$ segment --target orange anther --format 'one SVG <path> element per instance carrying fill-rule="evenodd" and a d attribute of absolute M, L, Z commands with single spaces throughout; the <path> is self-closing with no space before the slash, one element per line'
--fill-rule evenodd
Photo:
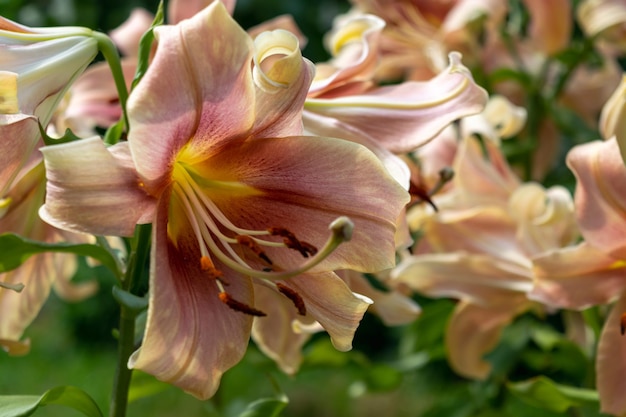
<path fill-rule="evenodd" d="M 215 267 L 213 263 L 210 259 L 210 258 L 206 256 L 202 256 L 200 259 L 201 267 L 204 270 L 208 270 Z"/>
<path fill-rule="evenodd" d="M 224 292 L 219 292 L 219 299 L 225 304 L 232 309 L 252 316 L 261 317 L 266 316 L 267 314 L 248 305 L 232 298 L 228 293 Z"/>
<path fill-rule="evenodd" d="M 626 313 L 623 313 L 621 317 L 620 323 L 620 327 L 621 335 L 624 335 L 626 332 Z"/>

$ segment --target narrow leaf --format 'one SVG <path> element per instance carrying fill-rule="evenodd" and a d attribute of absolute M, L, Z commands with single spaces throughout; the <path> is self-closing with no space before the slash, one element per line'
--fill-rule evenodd
<path fill-rule="evenodd" d="M 257 400 L 249 404 L 247 408 L 238 417 L 276 417 L 280 416 L 283 409 L 288 405 L 288 399 L 284 396 L 277 398 L 266 398 Z"/>
<path fill-rule="evenodd" d="M 574 407 L 591 404 L 595 406 L 599 406 L 599 399 L 597 391 L 593 390 L 561 385 L 556 383 L 548 378 L 543 376 L 539 376 L 525 381 L 508 384 L 508 389 L 515 395 L 526 402 L 536 407 L 560 413 L 567 411 L 570 407 Z"/>
<path fill-rule="evenodd" d="M 62 405 L 76 410 L 88 417 L 104 417 L 96 403 L 86 392 L 78 388 L 70 386 L 62 386 L 51 389 L 40 396 L 25 395 L 27 396 L 0 396 L 0 416 L 5 417 L 24 417 L 32 415 L 37 409 L 50 404 Z"/>
<path fill-rule="evenodd" d="M 117 275 L 119 275 L 116 262 L 112 255 L 104 249 L 98 246 L 90 244 L 48 243 L 27 239 L 12 233 L 0 234 L 0 273 L 9 271 L 22 265 L 31 256 L 39 253 L 48 252 L 54 252 L 73 253 L 77 255 L 90 257 L 97 260 L 107 267 Z"/>

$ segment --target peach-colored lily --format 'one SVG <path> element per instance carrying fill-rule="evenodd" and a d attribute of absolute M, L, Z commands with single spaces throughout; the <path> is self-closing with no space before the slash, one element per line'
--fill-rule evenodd
<path fill-rule="evenodd" d="M 585 242 L 575 247 L 553 252 L 535 260 L 536 285 L 531 294 L 532 298 L 564 308 L 581 309 L 618 300 L 606 321 L 600 339 L 596 361 L 597 385 L 603 412 L 618 415 L 626 414 L 626 401 L 622 395 L 624 385 L 623 374 L 626 370 L 626 364 L 623 359 L 626 348 L 626 338 L 620 335 L 620 317 L 625 312 L 626 288 L 626 245 L 624 241 L 626 202 L 625 198 L 626 170 L 615 137 L 603 142 L 597 141 L 574 147 L 568 154 L 567 163 L 577 177 L 575 197 L 576 215 Z"/>
<path fill-rule="evenodd" d="M 599 39 L 603 48 L 614 49 L 621 52 L 626 48 L 626 44 L 624 41 L 624 33 L 626 29 L 626 4 L 620 0 L 585 0 L 580 3 L 577 10 L 577 15 L 578 21 L 586 35 L 591 38 L 595 37 Z"/>
<path fill-rule="evenodd" d="M 413 249 L 413 255 L 404 258 L 392 272 L 394 280 L 426 295 L 434 297 L 451 297 L 459 299 L 446 331 L 446 346 L 451 365 L 459 374 L 472 378 L 485 379 L 492 368 L 482 357 L 498 343 L 500 331 L 518 315 L 539 305 L 528 299 L 527 294 L 533 287 L 532 259 L 550 249 L 567 245 L 576 237 L 571 196 L 561 187 L 546 189 L 535 183 L 522 184 L 512 172 L 494 141 L 484 140 L 488 160 L 475 138 L 465 137 L 461 142 L 453 168 L 456 174 L 448 190 L 433 197 L 433 202 L 440 209 L 435 215 L 430 207 L 413 207 L 407 215 L 411 229 L 423 231 L 423 237 Z"/>
<path fill-rule="evenodd" d="M 312 78 L 313 65 L 301 57 L 296 37 L 284 31 L 267 32 L 253 40 L 234 22 L 222 4 L 217 1 L 190 19 L 156 29 L 157 49 L 149 71 L 129 97 L 130 132 L 128 142 L 106 149 L 100 140 L 85 140 L 43 149 L 49 177 L 47 201 L 40 213 L 45 220 L 68 229 L 100 234 L 129 235 L 137 222 L 153 223 L 150 299 L 147 326 L 142 346 L 131 358 L 130 365 L 172 383 L 203 399 L 213 395 L 223 372 L 239 361 L 246 349 L 253 317 L 267 314 L 255 302 L 253 284 L 270 288 L 276 296 L 286 296 L 299 314 L 309 314 L 329 332 L 337 349 L 350 349 L 353 331 L 370 301 L 351 292 L 332 270 L 378 271 L 393 266 L 395 222 L 409 195 L 391 178 L 373 154 L 360 145 L 336 139 L 302 136 L 301 111 Z M 327 246 L 326 226 L 340 216 L 349 215 L 355 227 L 351 242 L 333 250 L 340 238 L 348 239 L 346 220 L 338 220 Z M 217 37 L 223 41 L 205 43 Z"/>
<path fill-rule="evenodd" d="M 372 15 L 357 15 L 345 20 L 328 35 L 328 47 L 334 56 L 329 62 L 316 65 L 317 72 L 305 104 L 304 121 L 305 129 L 314 133 L 331 128 L 336 132 L 334 136 L 362 142 L 368 140 L 394 153 L 411 152 L 431 139 L 454 120 L 481 112 L 487 100 L 486 92 L 475 83 L 469 71 L 460 63 L 460 54 L 451 54 L 449 65 L 432 80 L 425 82 L 406 82 L 392 86 L 377 86 L 373 78 L 379 56 L 379 38 L 385 22 Z"/>
<path fill-rule="evenodd" d="M 390 2 L 375 0 L 351 0 L 359 12 L 375 14 L 383 19 L 387 24 L 381 38 L 382 61 L 376 75 L 383 79 L 392 79 L 405 78 L 417 80 L 429 79 L 443 70 L 446 65 L 446 57 L 450 51 L 459 51 L 469 59 L 475 59 L 478 46 L 475 28 L 472 24 L 487 15 L 485 26 L 490 27 L 494 26 L 503 19 L 506 13 L 506 3 L 500 0 L 456 0 L 443 2 L 437 1 L 419 1 L 401 0 Z"/>

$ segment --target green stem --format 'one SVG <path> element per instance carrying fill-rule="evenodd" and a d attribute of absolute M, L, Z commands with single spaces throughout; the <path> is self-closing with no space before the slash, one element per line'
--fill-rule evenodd
<path fill-rule="evenodd" d="M 125 417 L 128 403 L 128 393 L 130 385 L 132 370 L 128 368 L 128 361 L 135 348 L 135 319 L 140 312 L 120 302 L 120 319 L 118 341 L 118 358 L 110 404 L 109 417 Z M 131 253 L 125 277 L 121 284 L 123 290 L 129 292 L 133 290 L 142 277 L 150 248 L 151 225 L 141 225 L 136 228 L 135 235 L 131 243 Z"/>
<path fill-rule="evenodd" d="M 132 370 L 128 368 L 128 360 L 134 349 L 135 313 L 128 310 L 128 308 L 122 305 L 121 308 L 118 347 L 118 359 L 111 400 L 109 417 L 125 417 L 128 401 L 128 392 L 130 385 Z"/>
<path fill-rule="evenodd" d="M 111 70 L 118 93 L 120 105 L 122 109 L 124 121 L 127 132 L 129 127 L 126 105 L 128 97 L 128 91 L 121 64 L 120 56 L 114 43 L 107 35 L 99 32 L 94 32 L 94 38 L 97 40 L 100 52 L 102 53 L 108 64 Z"/>

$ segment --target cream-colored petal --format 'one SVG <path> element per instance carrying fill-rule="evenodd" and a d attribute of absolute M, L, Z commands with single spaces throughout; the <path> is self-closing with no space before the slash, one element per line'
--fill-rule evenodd
<path fill-rule="evenodd" d="M 372 302 L 366 297 L 353 293 L 347 285 L 333 272 L 315 274 L 309 273 L 291 279 L 286 283 L 297 292 L 303 298 L 307 311 L 330 335 L 333 346 L 339 351 L 349 351 L 352 347 L 352 339 L 364 313 Z"/>
<path fill-rule="evenodd" d="M 543 303 L 561 308 L 577 309 L 581 310 L 592 306 L 612 302 L 626 290 L 626 263 L 608 256 L 585 242 L 578 245 L 548 252 L 533 259 L 533 272 L 535 276 L 535 284 L 528 297 Z"/>
<path fill-rule="evenodd" d="M 467 302 L 460 302 L 456 307 L 446 329 L 445 343 L 451 367 L 459 374 L 468 378 L 484 380 L 488 377 L 492 367 L 483 357 L 496 347 L 502 331 L 514 318 L 529 306 L 524 297 L 517 297 L 498 307 L 483 307 Z"/>
<path fill-rule="evenodd" d="M 107 150 L 100 138 L 95 137 L 74 142 L 42 148 L 48 177 L 46 202 L 40 211 L 40 216 L 48 223 L 65 230 L 102 235 L 132 236 L 136 224 L 151 222 L 155 203 L 153 198 L 144 192 L 137 174 L 132 167 L 127 143 L 121 143 Z"/>
<path fill-rule="evenodd" d="M 303 359 L 302 354 L 302 348 L 311 335 L 307 333 L 294 331 L 293 322 L 299 318 L 296 307 L 290 300 L 279 293 L 262 285 L 255 284 L 254 288 L 255 300 L 255 307 L 268 315 L 265 317 L 255 318 L 252 329 L 252 338 L 262 352 L 276 362 L 283 372 L 292 375 L 298 371 Z"/>

